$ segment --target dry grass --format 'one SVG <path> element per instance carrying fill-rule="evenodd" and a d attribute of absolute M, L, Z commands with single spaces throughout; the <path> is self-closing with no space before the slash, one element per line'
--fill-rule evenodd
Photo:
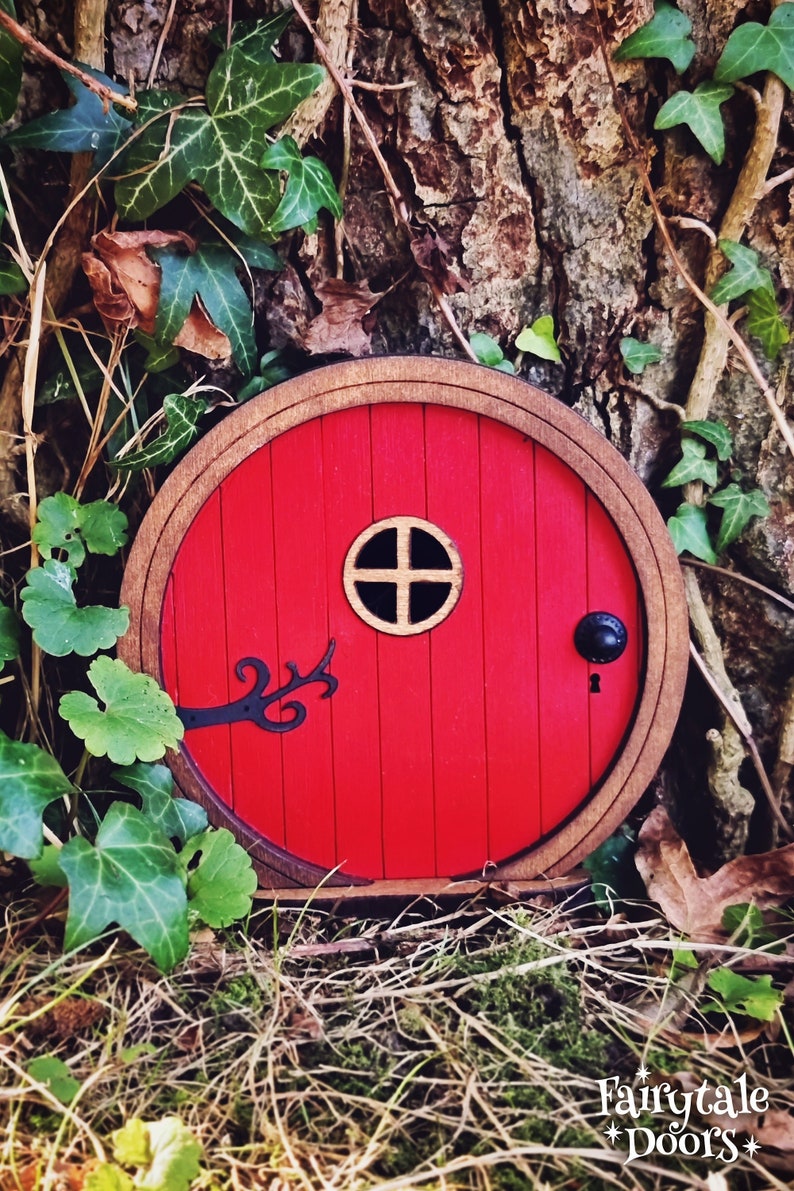
<path fill-rule="evenodd" d="M 741 1035 L 727 1031 L 720 1035 L 698 1009 L 697 979 L 671 986 L 668 961 L 675 941 L 660 921 L 599 920 L 591 907 L 574 904 L 498 908 L 481 899 L 448 914 L 422 902 L 390 921 L 348 921 L 321 911 L 261 910 L 245 932 L 200 933 L 186 964 L 166 978 L 122 940 L 59 958 L 57 920 L 13 946 L 14 937 L 36 914 L 35 906 L 18 902 L 9 910 L 0 1047 L 6 1132 L 0 1155 L 0 1188 L 81 1187 L 85 1169 L 112 1154 L 111 1132 L 132 1117 L 179 1116 L 204 1144 L 204 1173 L 196 1186 L 210 1188 L 329 1189 L 567 1189 L 707 1187 L 706 1176 L 725 1173 L 730 1188 L 788 1187 L 787 1178 L 745 1158 L 718 1172 L 713 1163 L 652 1157 L 624 1166 L 625 1153 L 605 1138 L 596 1080 L 615 1073 L 630 1083 L 641 1059 L 659 1076 L 682 1071 L 722 1084 L 747 1071 L 750 1085 L 768 1087 L 774 1110 L 794 1110 L 791 1051 L 779 1023 Z M 82 1085 L 68 1109 L 25 1073 L 33 1056 L 59 1055 Z M 718 954 L 720 962 L 740 963 L 743 953 L 732 947 Z"/>

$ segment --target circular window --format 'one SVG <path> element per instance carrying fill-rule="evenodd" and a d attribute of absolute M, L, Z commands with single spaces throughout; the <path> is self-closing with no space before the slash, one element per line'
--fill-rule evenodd
<path fill-rule="evenodd" d="M 460 596 L 463 579 L 463 568 L 460 556 L 453 542 L 439 527 L 428 521 L 411 516 L 396 516 L 377 521 L 362 531 L 351 545 L 344 563 L 343 578 L 346 595 L 353 609 L 362 620 L 379 631 L 398 636 L 414 635 L 430 630 L 450 615 Z"/>

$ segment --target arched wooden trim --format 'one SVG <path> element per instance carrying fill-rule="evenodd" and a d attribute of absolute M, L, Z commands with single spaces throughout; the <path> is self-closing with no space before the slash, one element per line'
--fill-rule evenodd
<path fill-rule="evenodd" d="M 159 643 L 161 613 L 168 578 L 177 551 L 197 511 L 228 474 L 254 451 L 294 426 L 324 414 L 361 405 L 402 402 L 448 405 L 468 410 L 506 424 L 532 438 L 569 465 L 606 508 L 624 540 L 638 576 L 649 631 L 644 681 L 635 716 L 618 757 L 600 788 L 550 837 L 488 875 L 494 878 L 527 879 L 538 874 L 559 875 L 581 859 L 619 826 L 653 777 L 667 747 L 680 708 L 688 661 L 688 621 L 679 564 L 665 525 L 642 482 L 615 449 L 584 419 L 549 395 L 503 372 L 467 363 L 431 357 L 382 357 L 336 364 L 301 375 L 252 399 L 203 438 L 168 478 L 143 521 L 130 554 L 121 597 L 131 610 L 130 632 L 119 642 L 119 654 L 130 666 L 162 679 Z M 179 787 L 206 806 L 214 822 L 233 822 L 243 843 L 275 884 L 315 885 L 324 873 L 264 842 L 204 786 L 182 749 L 168 758 Z M 349 885 L 354 878 L 338 875 L 334 881 Z"/>

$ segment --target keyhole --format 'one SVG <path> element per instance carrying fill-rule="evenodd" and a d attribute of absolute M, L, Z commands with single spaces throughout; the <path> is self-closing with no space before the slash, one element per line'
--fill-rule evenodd
<path fill-rule="evenodd" d="M 602 677 L 597 673 L 590 674 L 590 693 L 595 694 L 601 693 L 600 682 Z"/>

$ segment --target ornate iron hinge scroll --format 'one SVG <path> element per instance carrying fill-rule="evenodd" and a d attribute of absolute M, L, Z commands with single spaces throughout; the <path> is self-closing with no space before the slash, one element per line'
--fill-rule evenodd
<path fill-rule="evenodd" d="M 282 705 L 281 713 L 294 713 L 290 719 L 270 719 L 267 713 L 269 707 L 276 704 L 296 690 L 315 682 L 323 683 L 327 689 L 319 696 L 324 699 L 331 698 L 338 686 L 338 679 L 326 671 L 335 650 L 335 640 L 331 639 L 324 657 L 305 675 L 301 675 L 295 662 L 290 661 L 285 664 L 292 676 L 289 682 L 270 693 L 266 691 L 271 679 L 270 669 L 262 659 L 247 657 L 237 663 L 235 671 L 238 678 L 243 681 L 247 670 L 254 670 L 255 678 L 251 691 L 227 705 L 209 708 L 193 708 L 177 707 L 176 711 L 186 729 L 249 721 L 267 731 L 278 733 L 293 731 L 303 723 L 307 715 L 306 707 L 298 700 L 290 700 Z"/>

